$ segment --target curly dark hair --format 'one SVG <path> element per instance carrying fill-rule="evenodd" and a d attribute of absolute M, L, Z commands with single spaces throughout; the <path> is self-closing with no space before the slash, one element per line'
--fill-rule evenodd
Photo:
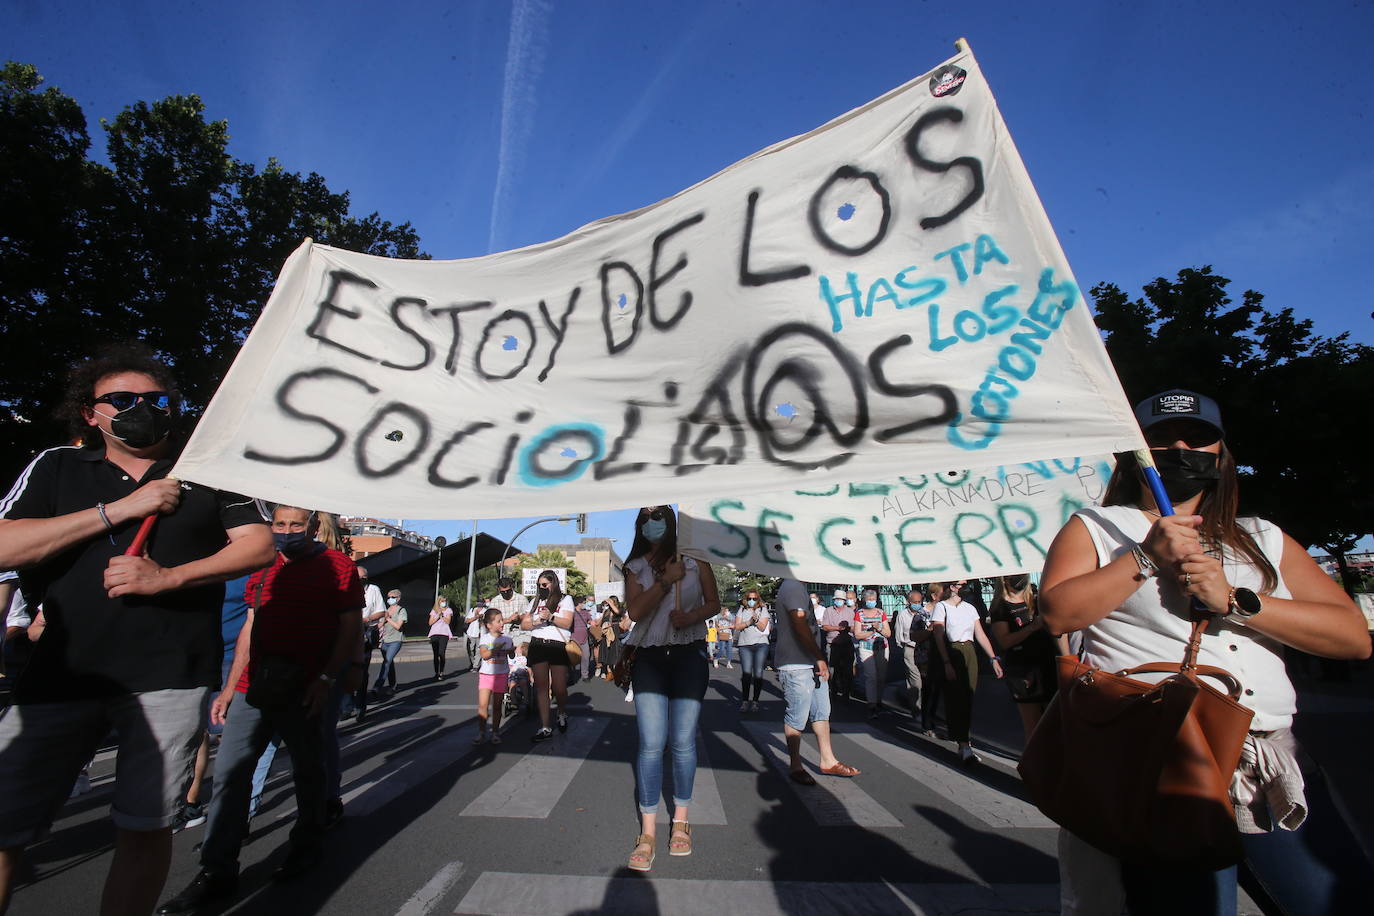
<path fill-rule="evenodd" d="M 67 387 L 59 414 L 68 422 L 73 437 L 80 439 L 84 446 L 93 447 L 101 444 L 102 438 L 98 429 L 87 424 L 82 410 L 90 407 L 96 383 L 104 377 L 125 372 L 137 372 L 153 378 L 160 388 L 173 394 L 173 413 L 177 411 L 176 382 L 169 369 L 157 359 L 152 350 L 142 343 L 125 342 L 113 344 L 101 350 L 94 358 L 72 366 L 69 371 Z"/>

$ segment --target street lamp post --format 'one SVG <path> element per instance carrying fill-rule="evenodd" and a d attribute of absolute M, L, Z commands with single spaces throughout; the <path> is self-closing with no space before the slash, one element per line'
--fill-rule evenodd
<path fill-rule="evenodd" d="M 518 537 L 531 528 L 537 525 L 548 522 L 576 522 L 578 526 L 578 534 L 584 534 L 586 530 L 586 514 L 582 513 L 576 516 L 548 517 L 535 520 L 518 531 L 508 542 L 501 559 L 499 569 L 504 575 L 504 564 Z"/>
<path fill-rule="evenodd" d="M 442 559 L 442 550 L 445 546 L 447 542 L 443 535 L 435 538 L 434 542 L 436 547 L 436 567 L 435 594 L 432 606 L 437 605 L 439 595 L 440 583 L 440 574 Z"/>

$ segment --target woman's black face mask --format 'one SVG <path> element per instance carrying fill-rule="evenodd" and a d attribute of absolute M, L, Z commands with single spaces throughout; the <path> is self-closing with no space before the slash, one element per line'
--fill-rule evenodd
<path fill-rule="evenodd" d="M 1177 503 L 1185 501 L 1200 493 L 1213 487 L 1220 478 L 1219 456 L 1211 452 L 1188 449 L 1171 449 L 1151 450 L 1154 460 L 1166 493 L 1171 500 Z"/>

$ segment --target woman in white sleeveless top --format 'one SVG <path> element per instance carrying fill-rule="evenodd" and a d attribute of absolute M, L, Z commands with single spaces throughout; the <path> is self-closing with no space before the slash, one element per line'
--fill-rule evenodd
<path fill-rule="evenodd" d="M 1225 445 L 1219 408 L 1209 397 L 1176 389 L 1146 399 L 1134 408 L 1176 514 L 1163 518 L 1139 470 L 1128 457 L 1117 464 L 1100 507 L 1079 511 L 1058 534 L 1049 551 L 1042 580 L 1041 609 L 1053 633 L 1084 630 L 1083 660 L 1105 670 L 1118 671 L 1149 662 L 1182 660 L 1191 631 L 1190 602 L 1195 598 L 1216 616 L 1203 635 L 1197 663 L 1226 669 L 1242 683 L 1241 702 L 1255 713 L 1232 793 L 1249 867 L 1286 914 L 1331 913 L 1357 899 L 1368 905 L 1370 868 L 1352 837 L 1329 836 L 1344 830 L 1317 773 L 1302 767 L 1290 730 L 1296 694 L 1284 668 L 1282 645 L 1333 658 L 1369 658 L 1371 647 L 1365 620 L 1353 603 L 1297 542 L 1266 520 L 1237 517 L 1239 501 L 1236 460 Z M 1132 914 L 1198 912 L 1199 901 L 1216 901 L 1208 912 L 1236 912 L 1236 869 L 1195 873 L 1114 859 L 1063 830 L 1060 839 L 1061 893 L 1064 913 L 1120 912 L 1123 900 Z M 1265 759 L 1264 773 L 1245 760 Z"/>

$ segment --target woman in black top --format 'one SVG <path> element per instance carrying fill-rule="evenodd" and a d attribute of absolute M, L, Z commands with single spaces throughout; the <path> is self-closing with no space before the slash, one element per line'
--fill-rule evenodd
<path fill-rule="evenodd" d="M 1056 655 L 1069 653 L 1066 637 L 1053 637 L 1046 628 L 1044 620 L 1035 611 L 1035 601 L 1027 574 L 1000 577 L 997 595 L 989 610 L 992 634 L 1002 654 L 1006 680 L 1019 709 L 1027 741 L 1057 688 Z"/>

